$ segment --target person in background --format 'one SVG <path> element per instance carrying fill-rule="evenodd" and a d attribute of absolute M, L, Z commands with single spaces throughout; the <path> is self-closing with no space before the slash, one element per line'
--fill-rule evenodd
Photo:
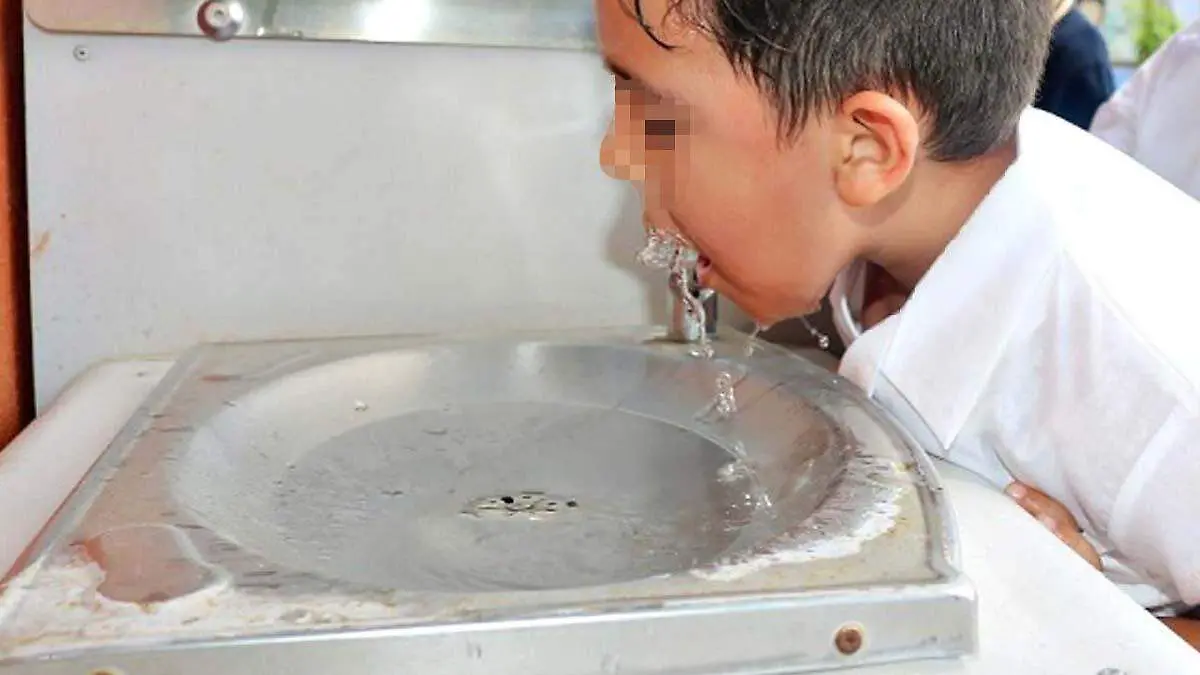
<path fill-rule="evenodd" d="M 1074 4 L 1073 0 L 1051 0 L 1056 19 L 1051 38 L 1050 49 L 1042 76 L 1042 81 L 1033 106 L 1062 118 L 1083 129 L 1088 129 L 1098 108 L 1111 97 L 1115 89 L 1114 75 L 1106 44 L 1100 32 Z"/>
<path fill-rule="evenodd" d="M 1091 127 L 1092 133 L 1125 153 L 1196 199 L 1200 199 L 1200 19 L 1169 39 L 1097 113 Z"/>
<path fill-rule="evenodd" d="M 1104 0 L 1078 0 L 1077 6 L 1080 11 L 1090 23 L 1095 26 L 1101 26 L 1104 22 L 1106 14 L 1106 9 Z"/>

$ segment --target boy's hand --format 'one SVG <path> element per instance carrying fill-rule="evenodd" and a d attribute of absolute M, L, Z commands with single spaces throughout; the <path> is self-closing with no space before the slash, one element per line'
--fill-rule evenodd
<path fill-rule="evenodd" d="M 1096 550 L 1084 538 L 1076 520 L 1064 506 L 1041 492 L 1019 482 L 1014 482 L 1004 490 L 1025 510 L 1083 558 L 1097 570 L 1102 570 L 1100 557 Z"/>

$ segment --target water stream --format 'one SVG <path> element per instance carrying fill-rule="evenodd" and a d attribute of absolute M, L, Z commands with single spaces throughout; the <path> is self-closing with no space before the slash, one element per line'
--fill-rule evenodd
<path fill-rule="evenodd" d="M 689 242 L 679 235 L 651 228 L 647 233 L 646 243 L 636 256 L 640 264 L 655 269 L 664 269 L 669 272 L 672 285 L 679 293 L 686 312 L 695 325 L 703 327 L 706 322 L 706 312 L 701 295 L 693 281 L 693 273 L 699 256 Z M 718 373 L 715 384 L 716 394 L 712 410 L 721 420 L 737 413 L 734 375 L 727 369 L 723 369 Z M 691 353 L 698 358 L 713 359 L 715 352 L 707 332 L 702 329 Z M 807 317 L 801 317 L 802 324 L 814 339 L 820 349 L 829 349 L 831 339 L 815 327 Z M 747 360 L 752 357 L 759 334 L 768 327 L 757 324 L 745 343 L 744 355 Z"/>

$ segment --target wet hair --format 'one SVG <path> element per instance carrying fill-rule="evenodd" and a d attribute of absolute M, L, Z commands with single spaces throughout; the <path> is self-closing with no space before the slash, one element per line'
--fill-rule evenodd
<path fill-rule="evenodd" d="M 1033 101 L 1045 61 L 1052 27 L 1052 10 L 1047 0 L 669 0 L 668 16 L 674 15 L 711 36 L 738 73 L 752 80 L 778 114 L 781 134 L 792 138 L 812 115 L 831 111 L 845 99 L 859 91 L 876 90 L 908 96 L 919 105 L 930 125 L 924 148 L 935 161 L 961 161 L 981 156 L 1013 138 L 1021 112 Z M 659 37 L 643 16 L 641 0 L 630 0 L 633 16 L 662 48 L 674 48 Z"/>

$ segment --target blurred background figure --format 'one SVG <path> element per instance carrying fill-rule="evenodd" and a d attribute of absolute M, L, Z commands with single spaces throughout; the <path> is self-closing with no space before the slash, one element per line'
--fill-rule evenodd
<path fill-rule="evenodd" d="M 1076 5 L 1080 12 L 1095 26 L 1099 26 L 1103 24 L 1105 19 L 1105 3 L 1101 0 L 1078 0 Z"/>
<path fill-rule="evenodd" d="M 1195 198 L 1200 199 L 1200 20 L 1196 20 L 1185 29 L 1175 34 L 1146 60 L 1114 96 L 1096 112 L 1091 130 L 1094 134 L 1121 150 Z"/>
<path fill-rule="evenodd" d="M 1100 31 L 1073 0 L 1050 0 L 1054 6 L 1056 22 L 1041 85 L 1033 106 L 1062 118 L 1083 129 L 1088 129 L 1099 106 L 1109 99 L 1115 91 L 1114 74 L 1106 42 Z M 1100 11 L 1095 7 L 1089 6 L 1092 12 Z"/>

